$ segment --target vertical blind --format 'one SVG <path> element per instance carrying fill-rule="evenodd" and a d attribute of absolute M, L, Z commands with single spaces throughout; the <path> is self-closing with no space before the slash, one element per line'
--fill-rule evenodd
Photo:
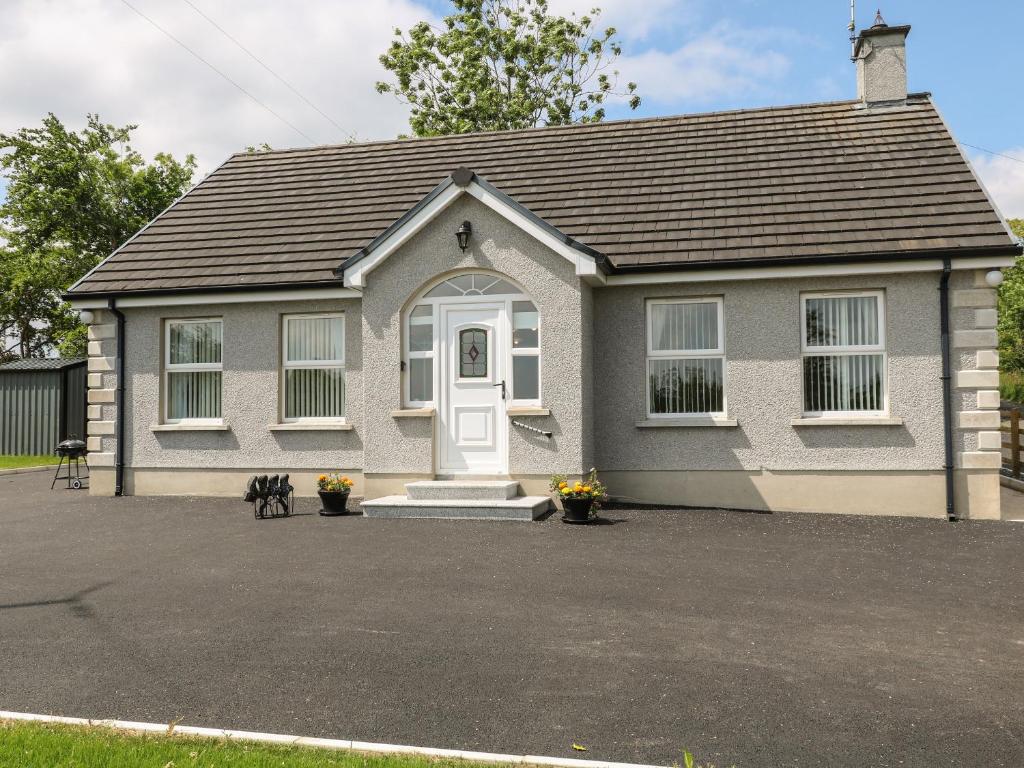
<path fill-rule="evenodd" d="M 720 413 L 724 411 L 724 355 L 722 351 L 719 305 L 717 301 L 659 302 L 649 304 L 649 352 L 648 356 L 649 406 L 651 415 L 670 415 Z"/>
<path fill-rule="evenodd" d="M 221 393 L 222 389 L 222 321 L 169 321 L 167 368 L 167 419 L 171 421 L 194 419 L 219 419 L 222 415 Z"/>
<path fill-rule="evenodd" d="M 885 371 L 880 316 L 880 296 L 817 297 L 805 299 L 805 349 L 815 350 L 804 355 L 804 411 L 811 413 L 884 410 Z"/>
<path fill-rule="evenodd" d="M 344 321 L 342 315 L 311 317 L 285 317 L 284 419 L 289 420 L 342 418 L 345 414 Z"/>

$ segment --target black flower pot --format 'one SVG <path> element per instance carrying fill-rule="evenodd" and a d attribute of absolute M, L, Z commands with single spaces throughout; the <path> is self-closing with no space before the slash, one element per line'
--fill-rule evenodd
<path fill-rule="evenodd" d="M 338 491 L 318 491 L 322 506 L 320 513 L 323 516 L 334 516 L 347 514 L 347 502 L 351 491 L 336 492 Z"/>
<path fill-rule="evenodd" d="M 593 504 L 593 498 L 580 498 L 562 497 L 562 504 L 564 513 L 562 518 L 563 522 L 573 524 L 584 524 L 590 522 L 591 518 L 591 511 Z"/>

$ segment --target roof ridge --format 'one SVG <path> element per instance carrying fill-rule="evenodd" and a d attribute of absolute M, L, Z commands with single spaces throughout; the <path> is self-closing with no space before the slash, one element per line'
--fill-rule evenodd
<path fill-rule="evenodd" d="M 740 108 L 633 118 L 625 118 L 598 122 L 540 126 L 527 128 L 447 134 L 425 137 L 410 137 L 335 144 L 322 144 L 304 147 L 293 147 L 254 152 L 235 152 L 230 157 L 269 157 L 275 155 L 305 153 L 323 150 L 345 150 L 401 144 L 438 142 L 447 140 L 499 136 L 507 137 L 549 132 L 599 130 L 611 127 L 627 125 L 642 127 L 649 124 L 742 114 L 775 113 L 813 108 L 852 106 L 861 103 L 856 99 L 800 103 L 798 104 Z M 911 97 L 927 96 L 929 94 L 910 94 Z"/>

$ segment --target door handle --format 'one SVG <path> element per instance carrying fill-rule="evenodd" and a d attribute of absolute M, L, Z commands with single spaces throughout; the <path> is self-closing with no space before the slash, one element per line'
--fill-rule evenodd
<path fill-rule="evenodd" d="M 501 387 L 501 398 L 503 401 L 507 399 L 506 396 L 506 384 L 504 380 L 496 384 L 491 386 L 497 387 Z"/>

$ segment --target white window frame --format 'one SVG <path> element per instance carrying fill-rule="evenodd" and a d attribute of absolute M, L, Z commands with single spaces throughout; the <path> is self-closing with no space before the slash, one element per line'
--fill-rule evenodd
<path fill-rule="evenodd" d="M 205 318 L 164 318 L 163 382 L 162 407 L 163 423 L 170 424 L 209 425 L 220 425 L 224 423 L 223 404 L 223 349 L 224 329 L 223 318 L 217 317 Z M 171 372 L 202 372 L 205 371 L 222 371 L 221 390 L 221 416 L 217 418 L 200 418 L 170 419 L 169 414 L 169 380 Z M 171 363 L 171 328 L 175 325 L 195 325 L 217 323 L 221 325 L 221 361 L 217 363 Z"/>
<path fill-rule="evenodd" d="M 440 307 L 461 304 L 504 304 L 502 324 L 507 328 L 507 351 L 505 355 L 506 384 L 508 393 L 507 407 L 541 406 L 543 401 L 543 313 L 537 301 L 525 292 L 508 294 L 451 296 L 424 298 L 425 294 L 446 280 L 466 274 L 481 274 L 508 282 L 512 286 L 518 288 L 513 280 L 503 275 L 469 269 L 430 282 L 403 313 L 402 338 L 403 361 L 419 358 L 432 358 L 432 385 L 433 399 L 428 401 L 411 399 L 411 366 L 406 365 L 403 372 L 402 393 L 403 402 L 407 408 L 435 408 L 440 401 L 439 392 L 441 377 L 438 362 L 441 358 L 440 351 Z M 538 347 L 513 349 L 513 306 L 515 302 L 530 302 L 536 307 L 538 315 Z M 513 357 L 519 355 L 538 357 L 538 398 L 514 398 Z M 430 351 L 411 352 L 409 327 L 412 313 L 419 306 L 432 306 L 433 347 Z"/>
<path fill-rule="evenodd" d="M 431 390 L 434 398 L 430 400 L 412 400 L 411 395 L 411 364 L 407 365 L 404 370 L 403 395 L 404 400 L 409 408 L 424 408 L 433 407 L 437 399 L 439 346 L 437 329 L 439 324 L 439 303 L 428 300 L 421 300 L 413 305 L 405 315 L 403 327 L 403 343 L 404 359 L 408 361 L 415 359 L 428 359 L 432 360 L 431 371 Z M 416 351 L 410 351 L 410 340 L 411 335 L 409 328 L 411 324 L 424 325 L 430 324 L 432 331 L 432 345 L 430 350 Z M 431 313 L 428 324 L 427 317 L 412 324 L 412 311 L 421 306 L 431 306 Z"/>
<path fill-rule="evenodd" d="M 844 290 L 800 293 L 800 339 L 801 349 L 800 372 L 800 407 L 803 418 L 849 418 L 886 416 L 889 412 L 889 391 L 888 358 L 886 344 L 887 334 L 885 292 L 880 290 Z M 804 367 L 806 358 L 825 356 L 848 356 L 880 353 L 882 357 L 881 367 L 882 373 L 882 410 L 856 410 L 810 411 L 805 410 L 806 400 Z M 868 298 L 877 297 L 877 319 L 879 343 L 872 345 L 847 345 L 825 346 L 807 344 L 807 301 L 811 299 L 834 298 Z"/>
<path fill-rule="evenodd" d="M 287 382 L 286 371 L 298 369 L 341 369 L 345 375 L 346 346 L 346 333 L 347 327 L 344 312 L 315 312 L 311 313 L 290 313 L 281 315 L 281 362 L 279 396 L 279 417 L 281 423 L 320 424 L 347 424 L 348 398 L 347 374 L 345 378 L 345 408 L 346 416 L 338 417 L 308 417 L 286 418 L 286 394 Z M 308 360 L 288 361 L 288 322 L 294 319 L 341 319 L 341 359 L 332 361 Z"/>
<path fill-rule="evenodd" d="M 700 296 L 698 297 L 672 297 L 647 299 L 645 303 L 646 354 L 644 369 L 644 387 L 647 418 L 652 420 L 706 417 L 725 417 L 728 411 L 727 361 L 725 343 L 724 296 Z M 702 412 L 652 413 L 650 377 L 650 365 L 652 360 L 661 359 L 708 359 L 719 357 L 722 361 L 722 407 L 720 411 Z M 716 348 L 703 350 L 654 350 L 653 345 L 654 332 L 652 306 L 671 304 L 706 304 L 713 303 L 717 306 L 718 344 Z"/>

